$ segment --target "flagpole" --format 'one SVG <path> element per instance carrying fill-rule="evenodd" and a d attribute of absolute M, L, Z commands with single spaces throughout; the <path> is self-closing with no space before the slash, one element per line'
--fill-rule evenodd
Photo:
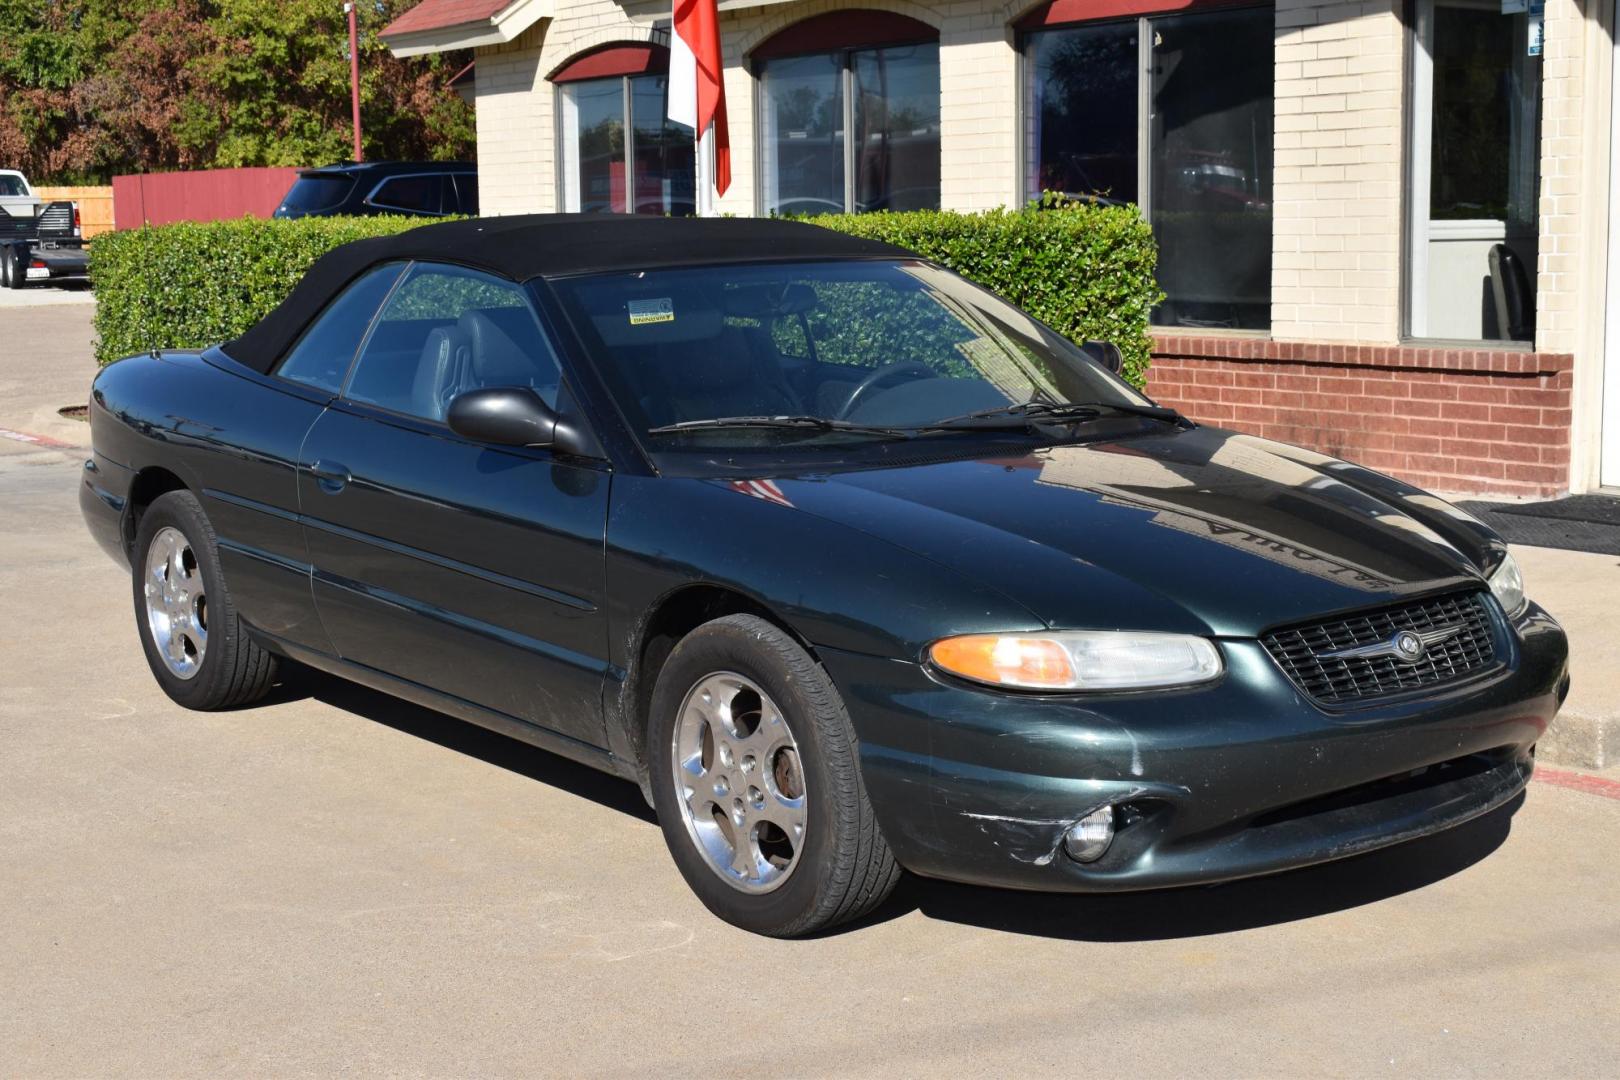
<path fill-rule="evenodd" d="M 712 123 L 697 137 L 696 150 L 696 212 L 699 217 L 715 217 L 713 144 L 713 127 Z"/>

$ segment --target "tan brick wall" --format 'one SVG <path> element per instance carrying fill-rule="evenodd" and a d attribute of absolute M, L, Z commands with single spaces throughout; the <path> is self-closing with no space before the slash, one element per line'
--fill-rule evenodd
<path fill-rule="evenodd" d="M 475 108 L 478 136 L 480 213 L 491 215 L 553 210 L 554 192 L 550 122 L 540 120 L 551 115 L 551 89 L 541 65 L 542 45 L 548 24 L 545 20 L 508 45 L 478 50 L 475 83 Z"/>
<path fill-rule="evenodd" d="M 1401 156 L 1403 27 L 1393 0 L 1322 3 L 1311 0 L 1279 0 L 1276 10 L 1276 89 L 1272 336 L 1281 339 L 1394 342 L 1399 334 L 1402 160 Z"/>
<path fill-rule="evenodd" d="M 1544 28 L 1541 155 L 1536 335 L 1538 348 L 1566 351 L 1577 347 L 1581 320 L 1577 271 L 1588 224 L 1582 217 L 1581 175 L 1584 167 L 1582 137 L 1584 89 L 1589 75 L 1583 63 L 1585 18 L 1576 0 L 1548 0 Z"/>

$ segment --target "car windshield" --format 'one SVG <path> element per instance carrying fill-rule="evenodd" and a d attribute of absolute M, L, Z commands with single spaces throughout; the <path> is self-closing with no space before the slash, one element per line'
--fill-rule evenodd
<path fill-rule="evenodd" d="M 988 292 L 943 269 L 919 261 L 847 260 L 790 264 L 732 265 L 593 275 L 555 280 L 552 284 L 594 355 L 628 422 L 652 452 L 781 452 L 785 447 L 836 446 L 907 439 L 936 441 L 976 435 L 1041 439 L 1072 438 L 1075 425 L 1121 412 L 1140 421 L 1148 401 L 1057 333 Z M 1088 409 L 1055 409 L 1068 403 L 1086 404 Z"/>
<path fill-rule="evenodd" d="M 0 174 L 0 197 L 26 197 L 28 193 L 23 178 L 19 176 Z"/>
<path fill-rule="evenodd" d="M 352 188 L 354 181 L 350 177 L 332 174 L 300 176 L 284 198 L 282 204 L 283 208 L 291 211 L 312 212 L 331 208 L 339 204 Z"/>

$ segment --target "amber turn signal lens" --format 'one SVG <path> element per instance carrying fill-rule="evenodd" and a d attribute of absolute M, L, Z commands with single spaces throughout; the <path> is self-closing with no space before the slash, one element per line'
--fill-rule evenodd
<path fill-rule="evenodd" d="M 930 660 L 941 669 L 965 678 L 994 685 L 1010 685 L 1031 688 L 1049 687 L 1055 689 L 1073 687 L 1075 676 L 1067 651 L 1057 642 L 1046 638 L 1003 635 L 970 635 L 937 641 L 930 650 Z"/>
<path fill-rule="evenodd" d="M 1084 631 L 1058 630 L 1040 634 L 982 634 L 943 639 L 931 645 L 928 658 L 935 667 L 963 678 L 990 685 L 1052 691 L 1111 691 L 1198 684 L 1218 678 L 1223 670 L 1221 655 L 1213 642 L 1196 636 L 1148 631 Z"/>

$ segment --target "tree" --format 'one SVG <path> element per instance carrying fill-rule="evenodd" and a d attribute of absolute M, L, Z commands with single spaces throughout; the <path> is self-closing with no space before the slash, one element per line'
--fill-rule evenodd
<path fill-rule="evenodd" d="M 346 21 L 340 0 L 0 0 L 0 163 L 21 168 L 37 181 L 103 180 L 112 173 L 247 165 L 309 165 L 341 160 L 351 153 L 349 74 Z M 441 158 L 471 157 L 476 138 L 471 110 L 447 85 L 469 56 L 443 55 L 403 60 L 391 56 L 376 34 L 415 0 L 374 0 L 359 7 L 363 144 L 368 157 Z"/>

